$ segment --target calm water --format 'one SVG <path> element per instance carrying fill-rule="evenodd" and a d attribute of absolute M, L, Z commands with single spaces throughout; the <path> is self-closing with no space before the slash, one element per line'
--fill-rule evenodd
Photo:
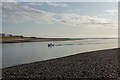
<path fill-rule="evenodd" d="M 15 65 L 23 64 L 37 61 L 41 61 L 50 59 L 57 58 L 61 57 L 75 54 L 85 52 L 97 50 L 107 49 L 112 48 L 116 48 L 118 47 L 118 43 L 117 39 L 88 39 L 84 40 L 68 41 L 54 41 L 55 46 L 50 48 L 46 45 L 51 42 L 35 42 L 21 43 L 15 43 L 3 44 L 2 47 L 2 59 L 3 65 L 1 66 L 6 67 L 7 67 Z"/>

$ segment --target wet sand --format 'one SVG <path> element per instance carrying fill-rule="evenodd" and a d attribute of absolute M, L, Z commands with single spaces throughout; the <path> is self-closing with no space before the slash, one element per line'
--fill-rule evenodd
<path fill-rule="evenodd" d="M 104 79 L 108 80 L 118 79 L 120 75 L 119 72 L 120 71 L 118 62 L 120 62 L 118 59 L 119 55 L 119 53 L 118 55 L 120 49 L 117 48 L 117 49 L 102 50 L 89 52 L 81 53 L 75 54 L 77 55 L 72 55 L 60 58 L 43 61 L 36 62 L 27 64 L 25 64 L 17 66 L 10 67 L 2 69 L 3 73 L 3 79 L 1 80 L 25 80 L 23 79 L 32 80 L 36 80 L 48 79 L 52 78 L 57 79 L 62 78 L 60 79 L 67 78 L 79 78 L 80 80 L 83 79 L 89 79 L 91 78 L 98 79 L 98 78 L 102 80 Z"/>

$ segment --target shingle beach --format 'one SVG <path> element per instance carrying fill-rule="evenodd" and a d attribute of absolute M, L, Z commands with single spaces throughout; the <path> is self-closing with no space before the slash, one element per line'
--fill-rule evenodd
<path fill-rule="evenodd" d="M 60 58 L 54 59 L 43 61 L 36 62 L 27 64 L 20 65 L 18 66 L 14 66 L 2 69 L 2 73 L 3 79 L 1 80 L 16 80 L 29 79 L 27 80 L 35 79 L 39 80 L 44 79 L 48 79 L 52 78 L 56 79 L 63 78 L 74 78 L 85 79 L 93 78 L 97 79 L 98 78 L 102 79 L 105 78 L 114 79 L 118 79 L 119 75 L 119 56 L 119 48 L 115 48 L 117 49 L 109 49 L 96 51 L 81 53 Z"/>

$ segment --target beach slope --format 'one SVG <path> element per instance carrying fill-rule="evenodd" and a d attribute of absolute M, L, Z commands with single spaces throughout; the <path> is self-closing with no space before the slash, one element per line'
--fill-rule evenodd
<path fill-rule="evenodd" d="M 43 78 L 82 78 L 80 79 L 87 78 L 118 78 L 119 76 L 119 63 L 118 65 L 119 59 L 118 61 L 119 54 L 118 54 L 120 49 L 117 48 L 117 49 L 102 50 L 89 52 L 81 53 L 74 55 L 72 55 L 65 57 L 54 59 L 43 61 L 36 62 L 27 64 L 20 65 L 2 69 L 3 73 L 3 79 L 1 80 L 14 80 L 19 79 L 21 80 L 26 78 L 29 79 L 39 79 L 41 80 Z"/>

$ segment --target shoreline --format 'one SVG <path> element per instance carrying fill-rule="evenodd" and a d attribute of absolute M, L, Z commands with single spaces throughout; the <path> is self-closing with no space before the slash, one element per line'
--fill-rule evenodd
<path fill-rule="evenodd" d="M 53 59 L 44 61 L 40 61 L 26 64 L 15 66 L 10 67 L 2 69 L 3 73 L 3 79 L 1 80 L 16 79 L 25 78 L 32 79 L 49 78 L 118 78 L 120 76 L 118 70 L 119 70 L 118 57 L 118 52 L 120 49 L 120 48 L 116 48 L 114 49 L 100 50 L 98 51 L 86 52 L 78 54 L 68 56 L 60 58 Z"/>
<path fill-rule="evenodd" d="M 80 39 L 74 38 L 75 39 L 69 38 L 41 38 L 29 37 L 25 37 L 23 38 L 0 38 L 0 43 L 18 43 L 31 42 L 42 42 L 55 41 L 66 41 L 79 40 L 93 39 L 117 39 L 115 38 L 80 38 L 82 39 L 78 38 Z"/>
<path fill-rule="evenodd" d="M 4 39 L 0 39 L 0 43 L 18 43 L 31 42 L 41 42 L 54 41 L 63 41 L 76 40 L 84 40 L 82 39 L 77 39 L 63 38 L 57 38 L 59 39 L 55 38 L 30 38 L 29 37 L 25 38 L 21 39 L 23 38 L 14 38 Z"/>

